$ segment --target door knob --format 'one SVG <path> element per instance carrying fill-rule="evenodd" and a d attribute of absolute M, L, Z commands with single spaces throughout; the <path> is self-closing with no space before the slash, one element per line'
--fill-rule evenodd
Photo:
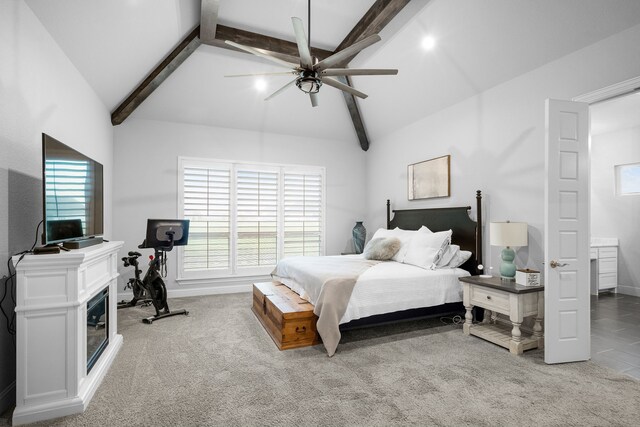
<path fill-rule="evenodd" d="M 549 264 L 551 268 L 562 267 L 563 267 L 569 264 L 566 263 L 560 263 L 554 260 L 551 260 Z"/>

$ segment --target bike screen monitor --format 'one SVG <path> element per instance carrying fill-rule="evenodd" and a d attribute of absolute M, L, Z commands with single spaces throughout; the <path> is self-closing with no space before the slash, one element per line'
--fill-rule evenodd
<path fill-rule="evenodd" d="M 188 244 L 189 228 L 189 220 L 185 219 L 147 219 L 146 239 L 144 245 L 145 248 L 160 248 L 176 246 L 183 246 Z"/>

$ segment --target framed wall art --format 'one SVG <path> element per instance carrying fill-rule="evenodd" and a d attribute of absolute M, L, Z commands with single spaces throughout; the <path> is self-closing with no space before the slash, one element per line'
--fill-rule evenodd
<path fill-rule="evenodd" d="M 440 157 L 409 165 L 408 168 L 408 199 L 413 200 L 446 197 L 450 197 L 450 154 Z"/>

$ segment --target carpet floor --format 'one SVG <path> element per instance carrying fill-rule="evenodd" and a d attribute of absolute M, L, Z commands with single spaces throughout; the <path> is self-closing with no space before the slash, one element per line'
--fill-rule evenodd
<path fill-rule="evenodd" d="M 590 362 L 546 366 L 541 350 L 527 351 L 524 356 L 513 356 L 506 350 L 478 338 L 464 336 L 459 325 L 445 325 L 438 319 L 413 321 L 345 332 L 336 355 L 329 359 L 321 346 L 280 352 L 250 310 L 251 294 L 228 295 L 171 299 L 171 308 L 187 308 L 191 314 L 161 320 L 151 325 L 142 324 L 140 319 L 150 314 L 153 309 L 137 307 L 119 311 L 119 332 L 124 336 L 124 345 L 84 414 L 65 417 L 36 424 L 50 426 L 155 426 L 334 425 L 551 426 L 637 426 L 640 419 L 640 382 Z"/>

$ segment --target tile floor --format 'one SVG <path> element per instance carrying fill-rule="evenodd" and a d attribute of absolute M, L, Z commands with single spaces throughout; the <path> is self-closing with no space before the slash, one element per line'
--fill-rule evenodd
<path fill-rule="evenodd" d="M 603 365 L 640 380 L 640 297 L 609 293 L 602 293 L 597 297 L 592 295 L 591 308 L 591 354 L 593 362 Z"/>

